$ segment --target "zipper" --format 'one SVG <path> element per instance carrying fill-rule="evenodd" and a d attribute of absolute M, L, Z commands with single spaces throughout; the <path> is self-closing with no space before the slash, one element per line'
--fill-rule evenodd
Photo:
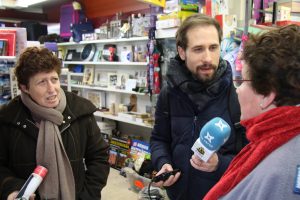
<path fill-rule="evenodd" d="M 67 126 L 63 128 L 60 132 L 61 132 L 61 135 L 68 127 L 69 129 L 70 125 L 69 123 Z"/>
<path fill-rule="evenodd" d="M 27 121 L 36 127 L 39 128 L 35 123 L 28 119 L 25 120 Z M 66 129 L 70 127 L 70 124 L 67 125 L 67 126 L 63 128 L 60 132 L 63 133 Z"/>
<path fill-rule="evenodd" d="M 35 123 L 28 119 L 25 120 L 27 121 L 36 127 L 39 128 L 36 124 L 37 123 Z"/>
<path fill-rule="evenodd" d="M 194 137 L 196 130 L 196 123 L 198 118 L 196 114 L 194 117 L 192 128 L 192 136 Z"/>

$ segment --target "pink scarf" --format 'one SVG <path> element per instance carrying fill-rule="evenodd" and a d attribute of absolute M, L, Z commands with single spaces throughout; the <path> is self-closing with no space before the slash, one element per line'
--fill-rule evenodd
<path fill-rule="evenodd" d="M 210 190 L 204 198 L 204 200 L 216 200 L 225 195 L 229 192 L 238 184 L 266 157 L 276 149 L 290 140 L 294 137 L 300 134 L 300 106 L 284 106 L 283 107 L 279 107 L 266 112 L 252 119 L 241 121 L 241 124 L 247 129 L 247 137 L 250 143 L 242 149 L 242 151 L 234 158 L 229 167 L 217 184 Z"/>

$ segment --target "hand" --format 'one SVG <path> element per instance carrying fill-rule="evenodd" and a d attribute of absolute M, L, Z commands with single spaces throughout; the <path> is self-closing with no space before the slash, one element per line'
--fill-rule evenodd
<path fill-rule="evenodd" d="M 206 162 L 205 162 L 195 155 L 195 154 L 191 157 L 190 162 L 192 166 L 196 169 L 201 170 L 199 171 L 209 172 L 213 172 L 217 170 L 218 165 L 219 161 L 218 156 L 215 152 L 210 159 Z"/>
<path fill-rule="evenodd" d="M 8 200 L 15 200 L 16 196 L 18 195 L 18 191 L 13 191 L 15 192 L 10 193 L 7 199 Z"/>
<path fill-rule="evenodd" d="M 181 174 L 182 173 L 178 172 L 174 175 L 176 176 L 172 175 L 165 181 L 160 181 L 156 183 L 153 184 L 158 187 L 166 186 L 170 186 L 172 185 L 177 181 Z M 165 172 L 168 172 L 173 171 L 173 167 L 169 164 L 164 164 L 161 169 L 156 175 L 157 176 Z"/>
<path fill-rule="evenodd" d="M 15 191 L 10 194 L 9 195 L 7 199 L 8 200 L 15 200 L 15 199 L 17 196 L 19 192 L 20 191 Z M 30 200 L 34 200 L 36 195 L 34 194 L 32 194 L 29 199 Z"/>

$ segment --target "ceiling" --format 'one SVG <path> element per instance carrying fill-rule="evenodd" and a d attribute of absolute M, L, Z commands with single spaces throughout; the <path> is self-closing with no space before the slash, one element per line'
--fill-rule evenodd
<path fill-rule="evenodd" d="M 43 23 L 59 23 L 60 19 L 60 9 L 61 5 L 72 2 L 74 0 L 51 0 L 34 5 L 27 8 L 23 8 L 10 6 L 1 6 L 1 2 L 8 1 L 14 2 L 17 0 L 0 0 L 0 23 L 3 22 L 16 24 L 23 21 L 37 21 Z M 124 13 L 130 13 L 133 11 L 142 11 L 143 14 L 145 10 L 149 10 L 149 5 L 138 0 L 109 0 L 110 3 L 107 3 L 107 0 L 75 0 L 81 4 L 87 17 L 93 21 L 94 25 L 98 26 L 103 20 L 107 21 L 108 17 L 106 16 L 115 16 L 116 13 L 121 11 Z M 25 1 L 31 1 L 27 0 Z"/>
<path fill-rule="evenodd" d="M 57 5 L 63 2 L 63 3 L 66 2 L 71 2 L 68 0 L 49 0 L 47 1 L 46 1 L 32 5 L 31 7 L 40 8 L 47 7 L 51 6 L 50 7 L 54 5 Z"/>
<path fill-rule="evenodd" d="M 15 22 L 32 20 L 37 21 L 50 23 L 54 23 L 59 21 L 59 9 L 62 4 L 65 4 L 72 1 L 73 0 L 50 0 L 43 2 L 27 7 L 28 8 L 14 6 L 12 2 L 16 2 L 13 0 L 9 0 L 10 2 L 9 4 L 5 3 L 5 0 L 0 1 L 0 21 L 2 21 Z M 2 6 L 1 4 L 2 1 Z"/>

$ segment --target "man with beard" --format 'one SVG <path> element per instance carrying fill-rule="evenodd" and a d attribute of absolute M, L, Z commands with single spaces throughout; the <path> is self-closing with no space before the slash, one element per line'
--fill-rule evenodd
<path fill-rule="evenodd" d="M 240 150 L 244 143 L 244 139 L 243 130 L 235 128 L 234 124 L 239 122 L 240 114 L 240 109 L 232 78 L 231 65 L 220 57 L 220 44 L 222 37 L 222 31 L 217 21 L 203 14 L 196 14 L 187 18 L 179 28 L 176 34 L 176 44 L 178 55 L 174 58 L 170 60 L 166 77 L 167 84 L 162 89 L 157 102 L 155 116 L 155 124 L 150 141 L 151 147 L 152 163 L 159 174 L 177 169 L 181 171 L 169 177 L 167 180 L 158 182 L 157 185 L 166 187 L 168 196 L 172 200 L 198 200 L 203 198 L 210 188 L 214 186 L 227 168 L 234 155 Z M 204 124 L 215 117 L 220 117 L 226 121 L 231 127 L 231 135 L 225 144 L 206 162 L 199 159 L 193 152 L 191 148 L 195 142 L 199 137 L 199 133 Z"/>

